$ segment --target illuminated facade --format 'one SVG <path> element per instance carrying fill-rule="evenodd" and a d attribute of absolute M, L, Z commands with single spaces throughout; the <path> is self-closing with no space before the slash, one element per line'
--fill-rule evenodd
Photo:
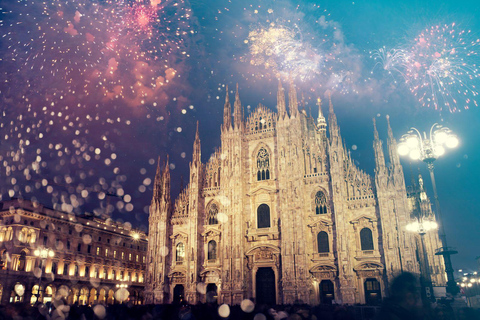
<path fill-rule="evenodd" d="M 1 304 L 12 302 L 34 303 L 38 300 L 44 302 L 50 301 L 55 297 L 64 297 L 69 304 L 76 303 L 82 305 L 98 303 L 112 304 L 127 301 L 137 304 L 143 303 L 143 296 L 147 242 L 145 234 L 131 229 L 122 224 L 86 215 L 80 216 L 47 208 L 40 204 L 25 200 L 13 200 L 0 202 L 0 250 L 1 254 L 0 273 Z M 42 250 L 50 253 L 41 257 Z"/>
<path fill-rule="evenodd" d="M 220 303 L 239 304 L 243 299 L 254 298 L 257 303 L 288 304 L 300 301 L 311 304 L 326 303 L 376 303 L 387 294 L 388 282 L 403 270 L 419 274 L 415 234 L 407 232 L 405 227 L 412 219 L 412 204 L 407 195 L 403 172 L 392 131 L 388 123 L 388 152 L 390 165 L 386 165 L 383 147 L 377 131 L 374 126 L 375 177 L 371 177 L 355 165 L 344 145 L 331 101 L 329 101 L 328 136 L 327 122 L 322 113 L 320 98 L 318 117 L 314 119 L 299 109 L 295 87 L 290 83 L 287 108 L 284 90 L 279 83 L 276 113 L 261 105 L 245 119 L 237 88 L 233 111 L 233 118 L 227 91 L 221 135 L 221 148 L 211 156 L 206 164 L 201 163 L 201 146 L 197 127 L 188 185 L 175 201 L 171 202 L 169 164 L 157 168 L 149 221 L 149 245 L 147 257 L 146 302 L 159 303 L 185 299 L 190 303 L 205 301 L 205 292 L 214 292 Z M 441 259 L 433 254 L 433 250 L 439 247 L 438 236 L 433 234 L 427 238 L 434 285 L 444 285 L 444 269 Z"/>

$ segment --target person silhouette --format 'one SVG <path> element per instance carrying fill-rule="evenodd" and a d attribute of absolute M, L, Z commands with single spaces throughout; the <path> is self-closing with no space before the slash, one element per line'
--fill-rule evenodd
<path fill-rule="evenodd" d="M 419 282 L 414 274 L 405 272 L 395 278 L 392 283 L 390 289 L 390 297 L 385 299 L 383 303 L 379 314 L 376 320 L 419 320 L 430 319 L 422 307 L 422 301 L 420 297 L 420 289 Z"/>

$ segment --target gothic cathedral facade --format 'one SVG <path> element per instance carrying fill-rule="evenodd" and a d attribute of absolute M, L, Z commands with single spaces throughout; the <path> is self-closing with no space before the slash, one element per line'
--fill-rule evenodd
<path fill-rule="evenodd" d="M 279 82 L 276 113 L 261 105 L 245 119 L 237 87 L 233 111 L 233 118 L 227 90 L 221 134 L 221 146 L 204 165 L 201 161 L 201 148 L 197 125 L 188 185 L 180 193 L 175 202 L 171 200 L 169 163 L 157 167 L 152 203 L 150 208 L 145 299 L 147 303 L 169 303 L 183 299 L 190 303 L 205 302 L 205 291 L 213 292 L 219 303 L 240 304 L 242 300 L 252 298 L 257 303 L 277 304 L 306 303 L 375 303 L 388 294 L 389 281 L 403 270 L 420 274 L 418 235 L 405 231 L 416 203 L 408 195 L 403 172 L 392 131 L 388 122 L 388 153 L 390 165 L 386 165 L 382 144 L 375 126 L 373 143 L 376 165 L 374 177 L 365 173 L 355 165 L 343 143 L 331 100 L 329 104 L 328 130 L 318 99 L 319 112 L 316 120 L 300 110 L 295 87 L 291 82 L 288 94 L 288 111 L 284 90 Z M 434 233 L 426 235 L 426 250 L 430 263 L 430 274 L 434 285 L 444 285 L 444 266 L 439 257 L 434 255 L 435 249 L 441 247 L 438 236 Z"/>

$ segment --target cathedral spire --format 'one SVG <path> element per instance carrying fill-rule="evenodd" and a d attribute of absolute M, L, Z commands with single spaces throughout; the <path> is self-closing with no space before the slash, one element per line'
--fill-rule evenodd
<path fill-rule="evenodd" d="M 382 142 L 379 138 L 378 131 L 377 132 L 376 121 L 374 117 L 373 119 L 374 133 L 374 139 L 373 146 L 375 154 L 375 156 L 376 170 L 375 168 L 376 173 L 384 173 L 385 167 L 385 160 L 383 151 Z"/>
<path fill-rule="evenodd" d="M 239 95 L 238 82 L 236 85 L 236 90 L 234 106 L 234 125 L 236 129 L 238 129 L 242 127 L 242 120 L 243 122 L 242 113 L 242 108 L 240 99 Z"/>
<path fill-rule="evenodd" d="M 395 167 L 399 167 L 400 165 L 400 161 L 397 148 L 397 144 L 395 139 L 390 125 L 389 117 L 388 115 L 386 116 L 388 127 L 388 143 L 387 143 L 389 154 L 390 163 Z"/>
<path fill-rule="evenodd" d="M 321 98 L 317 98 L 318 111 L 317 124 L 317 130 L 324 132 L 326 131 L 326 121 L 324 116 L 323 115 L 321 107 L 321 102 L 322 104 Z"/>
<path fill-rule="evenodd" d="M 226 94 L 224 107 L 223 124 L 223 129 L 227 130 L 231 128 L 232 123 L 231 122 L 231 106 L 229 101 L 228 84 L 226 87 Z"/>
<path fill-rule="evenodd" d="M 162 183 L 163 185 L 162 174 L 160 164 L 160 157 L 159 155 L 157 162 L 157 167 L 154 182 L 154 188 L 153 192 L 152 203 L 155 201 L 160 199 L 162 192 Z"/>
<path fill-rule="evenodd" d="M 199 121 L 197 121 L 197 124 L 195 138 L 193 148 L 192 164 L 196 165 L 197 166 L 200 164 L 201 160 L 201 147 L 199 135 Z"/>
<path fill-rule="evenodd" d="M 169 155 L 167 155 L 167 159 L 163 173 L 162 178 L 162 194 L 163 198 L 166 203 L 170 203 L 170 180 L 169 159 Z"/>
<path fill-rule="evenodd" d="M 331 98 L 331 94 L 329 91 L 328 95 L 329 101 L 329 115 L 328 119 L 329 123 L 329 130 L 331 140 L 334 136 L 339 136 L 339 130 L 336 116 L 334 112 L 333 105 Z"/>
<path fill-rule="evenodd" d="M 284 119 L 286 112 L 285 96 L 284 89 L 282 86 L 281 79 L 279 78 L 278 88 L 277 95 L 277 105 L 278 115 L 280 119 Z"/>
<path fill-rule="evenodd" d="M 290 78 L 290 82 L 289 95 L 288 93 L 289 99 L 289 108 L 290 114 L 292 117 L 296 117 L 298 113 L 298 106 L 297 95 L 295 86 L 291 77 Z"/>
<path fill-rule="evenodd" d="M 306 115 L 307 115 L 306 112 L 306 105 L 304 95 L 302 91 L 301 96 L 301 102 L 302 112 Z"/>

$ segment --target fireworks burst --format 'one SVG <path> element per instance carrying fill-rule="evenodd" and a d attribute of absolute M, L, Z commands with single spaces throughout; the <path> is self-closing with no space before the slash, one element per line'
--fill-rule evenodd
<path fill-rule="evenodd" d="M 455 24 L 450 25 L 434 26 L 421 32 L 406 49 L 393 49 L 389 51 L 381 49 L 373 53 L 372 57 L 390 73 L 394 72 L 402 75 L 407 86 L 422 106 L 431 107 L 441 110 L 445 107 L 451 112 L 455 112 L 460 108 L 468 109 L 471 105 L 479 106 L 475 99 L 478 94 L 474 81 L 480 76 L 477 65 L 479 51 L 480 39 L 471 40 L 471 31 L 455 31 Z"/>
<path fill-rule="evenodd" d="M 375 67 L 379 66 L 385 70 L 390 74 L 394 73 L 398 73 L 405 77 L 403 69 L 405 68 L 405 64 L 408 60 L 408 54 L 405 50 L 401 49 L 392 49 L 388 50 L 384 47 L 377 50 L 371 51 L 371 56 L 376 62 Z"/>
<path fill-rule="evenodd" d="M 453 113 L 459 106 L 468 109 L 470 104 L 478 105 L 474 98 L 478 93 L 472 80 L 479 77 L 477 65 L 479 40 L 471 41 L 467 40 L 470 36 L 470 31 L 459 31 L 454 30 L 455 24 L 450 25 L 435 26 L 422 32 L 415 40 L 415 44 L 411 47 L 406 72 L 409 86 L 412 92 L 423 106 L 432 106 L 440 110 L 444 104 Z"/>
<path fill-rule="evenodd" d="M 153 33 L 152 26 L 158 18 L 157 7 L 156 5 L 146 5 L 136 0 L 132 5 L 128 6 L 127 12 L 126 23 L 131 29 L 136 30 L 136 34 L 143 32 L 147 33 L 151 37 Z"/>
<path fill-rule="evenodd" d="M 259 28 L 250 32 L 247 41 L 251 45 L 249 46 L 250 54 L 250 63 L 255 66 L 263 66 L 267 69 L 272 69 L 275 74 L 279 77 L 285 78 L 290 76 L 303 80 L 310 79 L 320 72 L 324 59 L 309 45 L 302 40 L 301 34 L 298 29 L 291 29 L 285 26 L 273 24 L 267 29 Z"/>
<path fill-rule="evenodd" d="M 346 44 L 340 24 L 330 19 L 326 10 L 317 5 L 300 5 L 292 7 L 281 6 L 274 1 L 267 1 L 262 5 L 252 6 L 243 9 L 249 13 L 250 20 L 255 22 L 250 25 L 249 34 L 243 37 L 248 53 L 239 60 L 254 67 L 244 71 L 246 77 L 266 78 L 270 80 L 279 78 L 286 79 L 291 78 L 303 83 L 309 83 L 309 90 L 324 92 L 328 90 L 338 91 L 344 93 L 358 93 L 357 83 L 362 69 L 360 58 L 353 47 Z"/>

